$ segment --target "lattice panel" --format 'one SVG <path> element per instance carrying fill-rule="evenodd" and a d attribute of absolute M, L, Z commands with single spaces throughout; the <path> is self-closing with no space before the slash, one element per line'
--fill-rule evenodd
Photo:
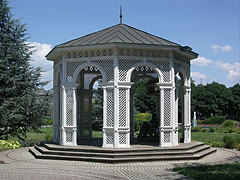
<path fill-rule="evenodd" d="M 157 66 L 162 73 L 163 77 L 163 81 L 166 82 L 170 82 L 170 63 L 167 61 L 151 60 L 149 60 L 147 61 Z"/>
<path fill-rule="evenodd" d="M 114 93 L 113 89 L 108 89 L 106 90 L 107 96 L 107 110 L 106 110 L 107 112 L 106 117 L 107 115 L 106 120 L 106 126 L 109 127 L 113 127 L 114 123 Z"/>
<path fill-rule="evenodd" d="M 67 90 L 66 91 L 66 125 L 68 126 L 72 126 L 73 124 L 73 90 L 69 90 L 71 89 Z"/>
<path fill-rule="evenodd" d="M 127 90 L 125 89 L 119 89 L 119 127 L 125 127 L 127 124 L 127 108 L 126 110 L 127 102 Z"/>
<path fill-rule="evenodd" d="M 90 87 L 89 87 L 93 79 L 97 77 L 98 76 L 100 75 L 98 74 L 85 73 L 84 76 L 84 89 L 89 90 Z"/>
<path fill-rule="evenodd" d="M 178 89 L 176 86 L 175 91 L 175 109 L 174 107 L 175 113 L 174 111 L 175 117 L 175 126 L 178 126 L 178 91 L 177 93 Z"/>
<path fill-rule="evenodd" d="M 119 144 L 127 144 L 127 134 L 125 133 L 119 133 Z"/>
<path fill-rule="evenodd" d="M 70 131 L 66 131 L 66 142 L 73 142 L 73 132 Z"/>
<path fill-rule="evenodd" d="M 137 63 L 142 62 L 142 60 L 131 60 L 123 59 L 119 59 L 119 80 L 122 81 L 126 81 L 127 72 L 133 65 Z"/>
<path fill-rule="evenodd" d="M 158 74 L 151 68 L 147 66 L 139 66 L 141 67 L 136 67 L 132 74 L 131 80 L 134 81 L 139 77 L 144 77 L 149 76 L 153 78 L 158 78 Z"/>
<path fill-rule="evenodd" d="M 111 59 L 107 59 L 109 60 L 96 60 L 92 61 L 92 62 L 96 63 L 102 67 L 102 70 L 103 68 L 105 72 L 107 77 L 107 81 L 113 81 L 114 79 L 114 69 L 113 60 Z"/>
<path fill-rule="evenodd" d="M 89 97 L 87 94 L 84 98 L 83 107 L 84 105 L 84 114 L 87 114 L 89 111 L 90 102 Z"/>
<path fill-rule="evenodd" d="M 78 66 L 86 62 L 87 61 L 75 61 L 73 62 L 67 62 L 66 78 L 67 83 L 73 83 L 73 75 Z"/>
<path fill-rule="evenodd" d="M 113 144 L 114 141 L 114 137 L 112 133 L 106 133 L 106 144 Z"/>
<path fill-rule="evenodd" d="M 164 132 L 164 143 L 170 143 L 171 141 L 171 132 Z"/>
<path fill-rule="evenodd" d="M 164 90 L 164 126 L 170 126 L 171 124 L 171 91 L 169 90 Z"/>

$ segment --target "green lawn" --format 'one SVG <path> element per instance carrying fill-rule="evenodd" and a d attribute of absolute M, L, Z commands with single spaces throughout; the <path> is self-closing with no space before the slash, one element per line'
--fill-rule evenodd
<path fill-rule="evenodd" d="M 33 145 L 34 144 L 39 143 L 42 141 L 51 140 L 52 136 L 52 131 L 53 131 L 52 127 L 43 127 L 45 128 L 40 128 L 41 133 L 38 133 L 31 131 L 27 133 L 27 139 L 26 137 L 25 141 L 22 141 L 17 138 L 12 138 L 9 140 L 15 140 L 20 141 L 21 144 L 23 144 L 23 146 Z M 221 133 L 197 132 L 192 132 L 192 140 L 194 141 L 198 141 L 203 142 L 210 145 L 214 142 L 223 142 L 223 138 L 226 133 Z M 102 135 L 102 131 L 94 131 L 93 130 L 92 135 L 94 138 L 100 138 L 104 135 Z M 227 135 L 234 136 L 235 136 L 235 134 L 229 134 Z M 181 133 L 179 133 L 179 137 L 181 137 Z"/>
<path fill-rule="evenodd" d="M 240 163 L 233 163 L 235 164 L 231 164 L 213 165 L 196 166 L 192 167 L 182 167 L 174 168 L 173 170 L 179 173 L 189 177 L 193 178 L 197 180 L 239 180 L 240 178 Z"/>
<path fill-rule="evenodd" d="M 236 134 L 222 133 L 216 133 L 200 132 L 192 132 L 191 137 L 192 135 L 192 141 L 198 141 L 206 143 L 204 144 L 208 144 L 210 145 L 214 142 L 223 142 L 223 138 L 225 135 L 236 136 Z"/>

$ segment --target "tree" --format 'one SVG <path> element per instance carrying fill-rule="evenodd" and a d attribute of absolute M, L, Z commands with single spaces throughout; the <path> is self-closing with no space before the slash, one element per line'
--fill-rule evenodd
<path fill-rule="evenodd" d="M 240 84 L 238 84 L 240 83 L 236 84 L 232 87 L 230 87 L 231 95 L 229 107 L 229 113 L 230 115 L 234 115 L 237 117 L 233 119 L 235 119 L 240 120 Z"/>
<path fill-rule="evenodd" d="M 198 115 L 209 117 L 212 115 L 224 115 L 228 114 L 229 108 L 229 102 L 231 94 L 231 92 L 225 85 L 217 83 L 218 82 L 212 82 L 211 84 L 203 85 L 198 85 L 194 90 L 192 94 L 192 104 L 193 108 L 197 111 Z"/>
<path fill-rule="evenodd" d="M 135 87 L 134 98 L 134 105 L 136 110 L 141 113 L 145 113 L 148 112 L 153 114 L 156 113 L 156 96 L 149 94 L 149 91 L 147 87 L 148 81 L 148 79 L 141 79 L 136 83 Z"/>
<path fill-rule="evenodd" d="M 41 71 L 40 68 L 33 68 L 30 64 L 30 57 L 32 53 L 31 48 L 27 42 L 26 31 L 25 25 L 20 23 L 20 21 L 14 19 L 10 11 L 12 9 L 8 5 L 8 0 L 0 0 L 0 85 L 0 137 L 6 139 L 10 136 L 16 136 L 20 138 L 26 137 L 26 132 L 32 129 L 38 132 L 37 128 L 41 125 L 41 122 L 45 115 L 48 109 L 48 102 L 46 98 L 37 96 L 36 90 L 47 83 L 40 82 Z"/>

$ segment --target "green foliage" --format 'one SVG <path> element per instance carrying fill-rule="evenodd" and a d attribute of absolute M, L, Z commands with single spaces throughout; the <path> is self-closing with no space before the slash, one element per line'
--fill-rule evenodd
<path fill-rule="evenodd" d="M 14 149 L 22 147 L 21 146 L 21 144 L 20 143 L 16 141 L 12 141 L 0 140 L 0 149 L 5 150 L 10 149 Z"/>
<path fill-rule="evenodd" d="M 191 130 L 191 132 L 202 132 L 202 129 L 199 127 L 192 127 Z"/>
<path fill-rule="evenodd" d="M 222 128 L 231 128 L 231 129 L 235 128 L 235 124 L 238 123 L 236 121 L 228 120 L 224 121 L 224 123 L 222 124 Z"/>
<path fill-rule="evenodd" d="M 238 120 L 239 122 L 240 118 L 240 84 L 238 84 L 240 83 L 236 84 L 232 87 L 230 88 L 231 94 L 230 101 L 229 112 L 228 110 L 229 114 L 234 115 L 236 115 L 237 116 L 235 120 Z"/>
<path fill-rule="evenodd" d="M 42 121 L 42 125 L 46 125 L 44 126 L 49 125 L 53 125 L 53 119 L 46 118 Z"/>
<path fill-rule="evenodd" d="M 225 147 L 231 149 L 235 148 L 240 142 L 240 136 L 238 135 L 234 136 L 226 135 L 223 137 L 224 144 L 225 142 Z"/>
<path fill-rule="evenodd" d="M 45 136 L 45 140 L 51 142 L 53 139 L 53 135 L 51 134 L 46 134 Z"/>
<path fill-rule="evenodd" d="M 140 128 L 144 121 L 145 122 L 149 122 L 151 120 L 152 116 L 152 114 L 148 113 L 138 113 L 140 114 L 136 114 L 134 118 L 135 127 L 135 131 L 139 131 Z"/>
<path fill-rule="evenodd" d="M 149 80 L 147 79 L 140 79 L 135 85 L 134 101 L 134 105 L 136 110 L 141 113 L 143 113 L 147 112 L 152 114 L 156 112 L 156 96 L 149 94 L 148 87 Z"/>
<path fill-rule="evenodd" d="M 209 133 L 214 133 L 215 129 L 212 127 L 211 126 L 208 130 Z"/>
<path fill-rule="evenodd" d="M 92 129 L 96 131 L 101 131 L 102 130 L 103 122 L 102 120 L 93 120 L 92 125 Z"/>
<path fill-rule="evenodd" d="M 220 141 L 213 141 L 210 145 L 213 147 L 225 147 L 225 143 Z"/>
<path fill-rule="evenodd" d="M 226 119 L 226 117 L 224 116 L 212 116 L 208 118 L 203 121 L 202 124 L 222 124 Z"/>
<path fill-rule="evenodd" d="M 102 121 L 103 119 L 103 90 L 100 88 L 96 89 L 94 89 L 93 96 L 92 111 L 92 117 L 94 118 L 93 121 Z"/>
<path fill-rule="evenodd" d="M 240 163 L 233 163 L 235 164 L 230 164 L 212 165 L 195 166 L 191 167 L 178 167 L 173 169 L 173 171 L 174 171 L 189 177 L 200 180 L 224 180 L 235 180 L 240 179 Z"/>
<path fill-rule="evenodd" d="M 240 85 L 239 83 L 234 85 L 233 87 L 227 88 L 222 84 L 221 84 L 214 82 L 210 84 L 204 85 L 200 84 L 196 86 L 192 80 L 191 85 L 191 107 L 192 115 L 195 110 L 197 113 L 197 117 L 200 119 L 208 117 L 211 117 L 212 115 L 217 116 L 226 116 L 231 119 L 240 120 Z M 220 121 L 219 124 L 221 124 Z"/>
<path fill-rule="evenodd" d="M 33 68 L 30 64 L 30 57 L 32 53 L 31 48 L 27 42 L 25 25 L 20 24 L 19 20 L 12 19 L 12 15 L 8 6 L 7 0 L 1 0 L 0 3 L 0 85 L 0 135 L 1 138 L 7 139 L 11 136 L 16 136 L 20 138 L 26 137 L 26 132 L 30 129 L 37 131 L 37 128 L 41 125 L 41 121 L 45 116 L 48 109 L 48 98 L 39 97 L 35 92 L 46 83 L 40 82 L 41 70 L 38 68 Z"/>

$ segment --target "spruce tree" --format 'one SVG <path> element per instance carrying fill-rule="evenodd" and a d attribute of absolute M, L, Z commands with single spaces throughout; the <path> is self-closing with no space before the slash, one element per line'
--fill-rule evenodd
<path fill-rule="evenodd" d="M 31 48 L 27 42 L 26 31 L 25 25 L 21 24 L 19 20 L 13 19 L 13 15 L 11 13 L 11 9 L 8 5 L 8 0 L 0 0 L 0 138 L 4 138 L 6 139 L 11 136 L 16 136 L 20 138 L 26 137 L 26 133 L 31 129 L 36 131 L 45 115 L 48 108 L 48 100 L 39 96 L 36 92 L 44 83 L 40 82 L 41 71 L 40 68 L 35 68 L 30 65 L 30 57 L 32 53 Z"/>

